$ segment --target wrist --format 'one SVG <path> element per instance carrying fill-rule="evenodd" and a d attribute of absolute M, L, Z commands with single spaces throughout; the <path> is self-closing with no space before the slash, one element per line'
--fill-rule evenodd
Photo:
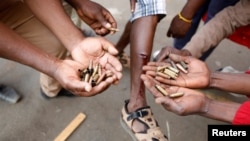
<path fill-rule="evenodd" d="M 74 34 L 73 32 L 66 37 L 63 37 L 63 43 L 70 53 L 82 42 L 85 38 L 83 34 L 80 30 L 75 30 Z"/>
<path fill-rule="evenodd" d="M 238 103 L 234 103 L 229 101 L 220 101 L 212 99 L 210 99 L 208 105 L 207 111 L 200 114 L 202 116 L 216 120 L 217 120 L 230 123 L 233 121 L 234 117 L 236 112 L 239 107 L 239 105 Z M 222 113 L 224 114 L 221 114 Z"/>
<path fill-rule="evenodd" d="M 179 12 L 178 15 L 179 19 L 185 22 L 186 23 L 192 23 L 192 19 L 189 19 L 185 17 L 180 13 L 182 12 Z"/>
<path fill-rule="evenodd" d="M 51 73 L 50 71 L 50 73 L 51 77 L 57 79 L 57 75 L 58 71 L 59 68 L 62 63 L 62 60 L 56 58 L 52 63 L 52 64 L 50 68 Z"/>
<path fill-rule="evenodd" d="M 213 72 L 210 74 L 210 78 L 209 85 L 208 87 L 213 88 L 217 88 L 217 80 L 221 79 L 220 78 L 220 76 L 217 72 Z"/>

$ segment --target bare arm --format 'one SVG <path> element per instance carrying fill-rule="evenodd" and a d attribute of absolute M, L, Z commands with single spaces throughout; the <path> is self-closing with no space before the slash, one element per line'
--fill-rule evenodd
<path fill-rule="evenodd" d="M 232 123 L 237 112 L 241 104 L 233 102 L 226 101 L 222 101 L 214 100 L 209 98 L 203 93 L 197 90 L 185 88 L 184 87 L 168 86 L 164 87 L 164 85 L 159 83 L 152 78 L 152 77 L 145 75 L 141 75 L 141 79 L 142 79 L 147 89 L 154 95 L 156 103 L 161 104 L 167 110 L 181 116 L 194 115 L 198 115 L 206 117 L 212 119 L 219 120 L 225 122 Z M 175 98 L 171 98 L 167 96 L 163 96 L 155 87 L 156 84 L 161 85 L 169 94 L 172 93 L 180 92 L 184 93 L 184 95 L 180 97 Z"/>
<path fill-rule="evenodd" d="M 181 12 L 181 13 L 184 17 L 188 19 L 192 19 L 199 8 L 203 5 L 206 0 L 188 0 L 184 7 L 183 8 Z"/>
<path fill-rule="evenodd" d="M 250 76 L 249 74 L 233 73 L 225 73 L 215 72 L 211 74 L 210 83 L 210 87 L 218 88 L 219 89 L 232 92 L 246 95 L 250 95 Z"/>
<path fill-rule="evenodd" d="M 202 5 L 203 5 L 206 0 L 188 0 L 180 12 L 174 17 L 168 30 L 167 35 L 169 37 L 179 38 L 184 37 L 190 28 L 191 26 L 191 22 L 184 21 L 184 20 L 180 18 L 180 15 L 186 19 L 192 21 L 192 20 L 194 16 Z"/>
<path fill-rule="evenodd" d="M 71 60 L 60 60 L 41 50 L 28 42 L 21 37 L 6 26 L 0 22 L 0 57 L 15 61 L 25 65 L 29 66 L 54 78 L 66 89 L 79 96 L 92 96 L 97 94 L 101 92 L 107 88 L 113 83 L 112 78 L 106 80 L 100 83 L 99 85 L 92 89 L 90 84 L 85 82 L 81 81 L 78 70 L 79 68 L 83 68 L 85 67 L 81 64 Z"/>
<path fill-rule="evenodd" d="M 61 0 L 24 0 L 32 11 L 38 18 L 40 20 L 54 33 L 65 46 L 70 52 L 74 49 L 75 45 L 79 44 L 84 38 L 84 37 L 81 32 L 74 24 L 67 15 L 64 10 L 62 5 Z"/>
<path fill-rule="evenodd" d="M 95 62 L 99 62 L 103 68 L 107 68 L 113 72 L 114 72 L 116 79 L 120 79 L 122 75 L 121 74 L 122 67 L 118 59 L 113 56 L 118 53 L 112 43 L 103 38 L 99 37 L 93 37 L 85 38 L 79 29 L 75 26 L 71 20 L 67 15 L 64 10 L 62 5 L 61 0 L 25 0 L 25 1 L 34 13 L 38 19 L 42 21 L 57 37 L 64 45 L 68 49 L 71 54 L 72 58 L 80 63 L 84 64 L 88 64 L 91 59 Z"/>
<path fill-rule="evenodd" d="M 42 51 L 35 47 L 19 36 L 6 26 L 4 24 L 0 23 L 0 56 L 4 58 L 18 62 L 22 64 L 27 65 L 33 68 L 52 76 L 56 69 L 58 64 L 59 60 Z"/>
<path fill-rule="evenodd" d="M 230 102 L 214 100 L 209 99 L 211 100 L 208 100 L 208 108 L 206 112 L 203 114 L 199 114 L 202 116 L 213 119 L 225 122 L 232 123 L 234 119 L 235 115 L 237 112 L 241 104 L 240 103 Z"/>

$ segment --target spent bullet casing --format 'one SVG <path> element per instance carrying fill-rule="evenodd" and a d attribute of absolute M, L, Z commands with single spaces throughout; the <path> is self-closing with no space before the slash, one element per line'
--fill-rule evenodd
<path fill-rule="evenodd" d="M 160 71 L 160 72 L 167 68 L 169 66 L 158 66 L 156 70 L 156 71 Z"/>
<path fill-rule="evenodd" d="M 172 67 L 178 70 L 178 69 L 175 63 L 171 60 L 170 63 Z"/>
<path fill-rule="evenodd" d="M 168 69 L 176 73 L 177 75 L 179 72 L 180 71 L 176 68 L 169 66 Z"/>
<path fill-rule="evenodd" d="M 106 73 L 105 73 L 101 74 L 101 75 L 98 79 L 96 83 L 98 85 L 101 81 L 105 79 L 106 75 Z"/>
<path fill-rule="evenodd" d="M 176 79 L 178 75 L 174 72 L 168 69 L 166 69 L 165 68 L 164 73 L 170 76 L 171 78 Z"/>
<path fill-rule="evenodd" d="M 186 69 L 183 68 L 181 64 L 177 63 L 176 65 L 178 69 L 182 71 L 184 73 L 188 73 Z"/>
<path fill-rule="evenodd" d="M 182 92 L 176 92 L 178 93 L 173 93 L 169 95 L 170 98 L 174 98 L 183 96 L 185 94 Z"/>
<path fill-rule="evenodd" d="M 169 79 L 172 78 L 168 75 L 164 73 L 160 72 L 156 72 L 157 75 L 162 77 L 165 78 Z"/>
<path fill-rule="evenodd" d="M 188 68 L 188 67 L 184 61 L 180 61 L 181 64 L 183 68 L 187 70 Z"/>
<path fill-rule="evenodd" d="M 159 85 L 155 85 L 155 88 L 164 96 L 168 96 L 168 92 L 165 90 Z"/>

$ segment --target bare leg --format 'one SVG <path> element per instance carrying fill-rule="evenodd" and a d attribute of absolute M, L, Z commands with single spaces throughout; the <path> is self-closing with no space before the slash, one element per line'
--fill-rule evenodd
<path fill-rule="evenodd" d="M 130 21 L 128 21 L 124 30 L 121 36 L 116 45 L 116 49 L 118 50 L 119 54 L 123 53 L 124 50 L 129 43 L 130 41 L 130 35 L 131 27 L 132 25 Z"/>
<path fill-rule="evenodd" d="M 130 38 L 131 50 L 130 48 L 131 60 L 131 66 L 132 66 L 130 70 L 131 74 L 130 76 L 131 82 L 130 100 L 127 108 L 129 112 L 133 112 L 139 108 L 144 107 L 147 105 L 145 94 L 145 87 L 143 83 L 140 78 L 140 75 L 143 73 L 142 68 L 150 59 L 153 43 L 155 32 L 158 21 L 158 17 L 156 16 L 147 16 L 138 19 L 133 22 L 132 24 Z M 133 127 L 135 131 L 140 131 L 143 127 L 142 125 L 141 127 L 139 122 L 135 123 L 134 122 L 135 127 Z"/>

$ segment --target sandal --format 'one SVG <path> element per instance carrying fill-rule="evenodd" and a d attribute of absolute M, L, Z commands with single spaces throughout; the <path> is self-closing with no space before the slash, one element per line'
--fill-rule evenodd
<path fill-rule="evenodd" d="M 122 113 L 120 121 L 122 125 L 131 136 L 132 137 L 134 141 L 168 141 L 168 139 L 161 131 L 157 122 L 153 116 L 153 114 L 149 106 L 144 107 L 139 109 L 134 112 L 130 113 L 128 113 L 127 106 L 129 101 L 127 99 L 125 102 L 125 105 L 122 110 Z M 141 123 L 145 126 L 145 130 L 140 132 L 136 132 L 132 130 L 133 123 L 136 119 L 138 121 Z"/>
<path fill-rule="evenodd" d="M 125 52 L 121 52 L 123 53 L 120 53 L 117 57 L 121 64 L 125 67 L 130 68 L 130 58 Z"/>

